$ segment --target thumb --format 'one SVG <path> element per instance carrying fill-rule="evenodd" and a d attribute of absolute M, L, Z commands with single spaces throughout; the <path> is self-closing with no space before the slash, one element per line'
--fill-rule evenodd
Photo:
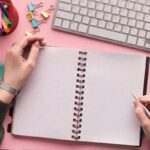
<path fill-rule="evenodd" d="M 134 101 L 135 112 L 138 119 L 140 123 L 144 130 L 146 130 L 150 129 L 150 120 L 145 113 L 145 112 L 141 104 L 137 99 L 136 101 Z"/>

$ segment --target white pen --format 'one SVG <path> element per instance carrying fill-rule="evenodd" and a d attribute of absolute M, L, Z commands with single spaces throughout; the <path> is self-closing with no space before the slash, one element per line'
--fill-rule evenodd
<path fill-rule="evenodd" d="M 150 119 L 150 113 L 148 109 L 141 103 L 142 106 L 145 112 Z M 132 96 L 137 100 L 138 100 L 138 97 L 134 94 L 131 92 Z"/>

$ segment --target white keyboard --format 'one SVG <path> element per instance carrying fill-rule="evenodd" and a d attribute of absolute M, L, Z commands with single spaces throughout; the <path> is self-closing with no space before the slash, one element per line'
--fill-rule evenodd
<path fill-rule="evenodd" d="M 90 37 L 119 44 L 127 46 L 136 48 L 150 52 L 150 0 L 58 0 L 54 18 L 53 23 L 53 28 L 56 29 L 72 33 Z"/>

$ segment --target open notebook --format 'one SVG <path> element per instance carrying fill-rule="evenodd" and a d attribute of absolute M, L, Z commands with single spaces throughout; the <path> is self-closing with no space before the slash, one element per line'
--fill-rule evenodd
<path fill-rule="evenodd" d="M 18 135 L 49 138 L 65 140 L 82 141 L 104 143 L 120 144 L 138 146 L 140 143 L 140 126 L 134 112 L 133 105 L 133 99 L 131 92 L 139 96 L 143 95 L 144 83 L 146 88 L 146 80 L 148 65 L 148 60 L 145 56 L 133 54 L 102 53 L 97 51 L 90 51 L 51 47 L 46 47 L 41 50 L 37 66 L 17 97 L 14 113 L 12 132 L 14 135 Z"/>

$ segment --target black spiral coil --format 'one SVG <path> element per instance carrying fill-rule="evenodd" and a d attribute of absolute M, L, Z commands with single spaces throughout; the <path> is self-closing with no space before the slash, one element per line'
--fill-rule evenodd
<path fill-rule="evenodd" d="M 85 56 L 87 56 L 87 52 L 85 52 L 79 51 L 78 63 L 77 66 L 78 66 L 77 69 L 77 74 L 75 95 L 74 109 L 73 120 L 72 129 L 73 127 L 72 132 L 72 136 L 71 136 L 74 140 L 78 140 L 82 137 L 80 137 L 81 129 L 82 116 L 83 106 L 82 108 L 83 104 L 84 95 L 85 81 L 86 64 L 87 57 Z"/>

